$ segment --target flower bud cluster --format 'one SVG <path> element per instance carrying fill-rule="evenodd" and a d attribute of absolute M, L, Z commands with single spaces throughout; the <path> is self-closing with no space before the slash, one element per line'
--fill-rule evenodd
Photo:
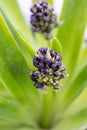
<path fill-rule="evenodd" d="M 48 48 L 41 48 L 36 52 L 38 53 L 34 56 L 33 63 L 34 65 L 37 69 L 38 70 L 30 71 L 30 76 L 33 81 L 36 84 L 33 84 L 37 87 L 36 88 L 44 89 L 48 87 L 53 87 L 55 89 L 59 89 L 61 87 L 60 82 L 60 80 L 66 77 L 67 77 L 66 69 L 63 64 L 62 62 L 62 58 L 61 55 L 56 52 L 55 51 Z"/>
<path fill-rule="evenodd" d="M 52 29 L 55 25 L 56 17 L 53 11 L 55 11 L 53 9 L 47 2 L 43 1 L 39 1 L 35 3 L 34 4 L 31 8 L 30 10 L 32 14 L 31 15 L 31 16 L 30 20 L 31 19 L 32 30 L 39 33 L 48 34 L 52 31 Z"/>

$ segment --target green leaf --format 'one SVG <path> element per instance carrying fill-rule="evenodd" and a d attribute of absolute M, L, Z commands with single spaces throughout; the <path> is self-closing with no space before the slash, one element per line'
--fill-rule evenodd
<path fill-rule="evenodd" d="M 63 55 L 65 62 L 66 65 L 70 72 L 74 71 L 77 61 L 77 60 L 79 53 L 80 49 L 83 39 L 85 29 L 87 21 L 87 9 L 86 4 L 87 6 L 87 0 L 80 0 L 82 1 L 76 0 L 65 0 L 64 3 L 62 12 L 61 17 L 60 21 L 61 20 L 65 22 L 64 23 L 59 29 L 57 33 L 57 36 L 60 41 L 61 41 L 63 49 L 64 55 Z"/>
<path fill-rule="evenodd" d="M 82 92 L 74 101 L 73 103 L 72 101 L 72 103 L 68 108 L 65 113 L 66 113 L 67 116 L 71 116 L 75 115 L 75 114 L 83 109 L 85 109 L 87 106 L 87 93 L 86 95 L 87 91 L 87 85 Z M 78 106 L 78 107 L 77 108 L 77 106 Z"/>
<path fill-rule="evenodd" d="M 58 53 L 62 55 L 62 47 L 60 42 L 56 37 L 52 39 L 51 48 L 52 49 L 56 51 Z"/>
<path fill-rule="evenodd" d="M 35 126 L 31 124 L 26 124 L 28 123 L 25 124 L 23 123 L 10 120 L 5 120 L 7 119 L 0 118 L 0 129 L 3 130 L 30 130 L 28 129 L 34 130 L 34 128 Z"/>
<path fill-rule="evenodd" d="M 50 3 L 52 5 L 53 4 L 53 0 L 46 0 L 46 2 Z M 32 0 L 33 3 L 39 1 L 37 0 Z"/>
<path fill-rule="evenodd" d="M 8 27 L 4 20 L 2 16 L 0 16 L 0 45 L 1 43 L 0 50 L 0 69 L 1 73 L 0 74 L 0 78 L 2 82 L 4 85 L 21 104 L 24 105 L 25 109 L 25 111 L 32 113 L 32 117 L 37 117 L 41 108 L 41 103 L 39 102 L 42 102 L 42 98 L 40 96 L 40 92 L 35 88 L 31 79 L 28 73 L 30 69 L 33 69 L 31 63 L 33 62 L 33 58 L 34 52 L 30 45 L 26 43 L 20 35 L 12 28 L 8 28 L 9 26 L 8 24 Z M 34 109 L 34 108 L 36 108 L 36 112 Z M 9 25 L 9 22 L 8 23 Z M 32 107 L 33 105 L 33 108 Z"/>
<path fill-rule="evenodd" d="M 84 127 L 87 128 L 83 125 L 86 125 L 87 127 L 87 107 L 83 109 L 71 116 L 66 116 L 68 115 L 63 116 L 62 121 L 60 118 L 60 122 L 57 126 L 55 123 L 55 128 L 54 126 L 53 130 L 61 130 L 59 129 L 64 130 L 74 130 L 72 129 L 81 130 L 79 129 L 83 130 Z"/>
<path fill-rule="evenodd" d="M 4 83 L 5 87 L 6 85 L 7 87 L 16 98 L 21 102 L 22 100 L 22 102 L 26 101 L 26 100 L 23 95 L 24 95 L 24 92 L 22 88 L 21 90 L 21 88 L 15 81 L 13 77 L 9 71 L 7 67 L 5 62 L 3 61 L 1 55 L 0 57 L 0 71 L 1 69 L 0 78 L 1 82 Z M 21 97 L 22 97 L 22 98 L 21 99 Z"/>
<path fill-rule="evenodd" d="M 87 45 L 85 44 L 83 44 L 83 45 L 80 52 L 78 60 L 77 66 L 76 70 L 77 68 L 77 71 L 81 70 L 83 66 L 84 67 L 87 63 Z"/>
<path fill-rule="evenodd" d="M 52 5 L 53 4 L 53 0 L 45 0 Z"/>
<path fill-rule="evenodd" d="M 9 120 L 18 121 L 18 122 L 27 122 L 27 120 L 25 120 L 26 118 L 23 117 L 24 116 L 23 113 L 21 114 L 22 111 L 21 111 L 20 107 L 18 107 L 18 104 L 17 105 L 14 105 L 14 103 L 8 101 L 7 100 L 5 101 L 5 100 L 2 100 L 0 99 L 0 117 L 2 117 Z M 22 116 L 21 116 L 22 115 Z"/>
<path fill-rule="evenodd" d="M 19 123 L 19 129 L 23 123 L 25 125 L 23 126 L 30 127 L 32 126 L 35 125 L 35 123 L 32 119 L 32 117 L 31 113 L 28 113 L 27 115 L 27 113 L 23 106 L 22 106 L 14 100 L 13 99 L 7 100 L 8 99 L 3 100 L 5 99 L 0 99 L 0 118 L 7 120 L 11 123 L 12 121 L 14 123 L 14 127 L 17 127 Z M 11 125 L 8 123 L 9 124 L 8 127 Z M 1 125 L 0 123 L 0 127 L 1 129 Z"/>
<path fill-rule="evenodd" d="M 21 51 L 23 54 L 27 53 L 27 56 L 31 57 L 28 55 L 34 56 L 34 52 L 35 53 L 31 46 L 30 45 L 31 43 L 30 42 L 26 42 L 24 39 L 24 37 L 20 34 L 19 33 L 13 26 L 11 22 L 9 20 L 1 8 L 0 12 L 1 10 L 1 15 L 4 19 L 9 29 L 8 29 L 11 33 L 12 34 L 14 39 L 18 45 L 21 50 Z M 37 44 L 31 44 L 34 46 L 35 49 Z M 26 60 L 26 55 L 25 58 Z M 30 35 L 29 36 L 30 38 Z"/>
<path fill-rule="evenodd" d="M 87 84 L 87 64 L 81 71 L 71 85 L 70 88 L 65 97 L 64 100 L 65 104 L 64 102 L 66 108 L 67 107 L 68 107 L 72 102 L 73 101 L 80 95 L 86 86 Z"/>
<path fill-rule="evenodd" d="M 37 94 L 39 98 L 38 92 L 37 89 L 34 88 L 31 80 L 28 75 L 28 72 L 30 68 L 29 68 L 23 55 L 25 53 L 21 53 L 20 49 L 17 44 L 15 40 L 12 36 L 10 30 L 9 32 L 8 28 L 5 23 L 2 17 L 0 17 L 0 45 L 1 43 L 0 50 L 0 54 L 1 60 L 0 58 L 1 62 L 0 67 L 1 69 L 0 70 L 2 70 L 0 74 L 1 76 L 2 81 L 5 82 L 6 85 L 11 91 L 20 101 L 25 100 L 23 101 L 28 103 L 28 101 L 30 98 L 30 102 L 35 104 L 35 102 L 38 103 L 34 100 L 36 100 L 38 99 L 34 97 L 36 96 Z M 31 100 L 31 96 L 32 94 L 33 98 Z M 29 59 L 29 61 L 30 63 L 30 60 L 34 60 L 33 59 Z M 21 41 L 20 44 L 22 44 Z M 39 107 L 39 105 L 36 106 Z M 27 98 L 28 100 L 26 100 Z M 32 101 L 33 99 L 33 103 Z M 7 77 L 9 78 L 6 78 Z M 36 95 L 35 94 L 36 92 Z"/>
<path fill-rule="evenodd" d="M 12 0 L 14 1 L 10 0 L 0 0 L 0 8 L 3 9 L 5 14 L 16 29 L 20 32 L 21 32 L 21 33 L 25 39 L 27 42 L 28 40 L 28 42 L 33 40 L 31 31 L 30 30 L 25 21 L 24 17 L 22 15 L 20 8 L 19 8 L 17 0 Z"/>
<path fill-rule="evenodd" d="M 1 78 L 0 81 L 0 97 L 3 98 L 7 98 L 12 97 L 12 95 L 9 90 L 5 88 L 5 84 L 1 82 Z"/>
<path fill-rule="evenodd" d="M 31 109 L 29 110 L 28 108 L 28 111 L 26 111 L 25 106 L 23 106 L 16 101 L 13 97 L 14 96 L 8 97 L 1 97 L 1 94 L 0 96 L 0 117 L 1 119 L 0 124 L 0 128 L 4 129 L 5 128 L 9 128 L 9 129 L 14 127 L 15 128 L 21 128 L 21 124 L 22 125 L 27 128 L 27 127 L 32 128 L 30 127 L 36 126 L 36 123 L 33 119 L 33 114 L 30 113 L 32 112 L 28 112 L 32 110 Z M 10 121 L 6 124 L 5 120 Z M 1 120 L 4 119 L 4 121 Z"/>

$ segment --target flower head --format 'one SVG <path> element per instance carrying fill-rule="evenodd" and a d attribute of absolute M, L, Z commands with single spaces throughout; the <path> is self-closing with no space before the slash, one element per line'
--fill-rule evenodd
<path fill-rule="evenodd" d="M 33 4 L 35 5 L 32 6 L 30 10 L 32 14 L 31 15 L 31 19 L 30 17 L 31 20 L 32 30 L 39 33 L 48 34 L 51 32 L 56 23 L 56 16 L 55 16 L 53 8 L 46 2 L 44 1 L 39 1 Z M 46 35 L 46 39 L 48 36 L 49 35 Z"/>
<path fill-rule="evenodd" d="M 30 71 L 30 76 L 34 83 L 35 82 L 34 86 L 35 84 L 36 88 L 40 88 L 43 89 L 47 87 L 54 87 L 52 88 L 57 89 L 61 87 L 60 82 L 60 80 L 66 77 L 67 76 L 66 73 L 66 69 L 63 64 L 62 62 L 62 58 L 61 55 L 56 52 L 55 51 L 48 48 L 41 48 L 36 52 L 38 53 L 34 56 L 33 63 L 34 65 L 37 69 L 38 70 Z"/>

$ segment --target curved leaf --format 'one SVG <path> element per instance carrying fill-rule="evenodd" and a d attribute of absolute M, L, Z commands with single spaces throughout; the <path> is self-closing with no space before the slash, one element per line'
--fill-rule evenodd
<path fill-rule="evenodd" d="M 67 117 L 67 115 L 64 119 L 64 116 L 62 122 L 60 119 L 60 123 L 52 129 L 55 130 L 59 130 L 57 129 L 61 130 L 59 129 L 66 130 L 74 130 L 72 129 L 81 130 L 79 129 L 84 130 L 80 128 L 82 128 L 86 127 L 84 125 L 85 123 L 87 127 L 87 108 L 84 108 L 84 109 L 80 111 L 76 114 L 70 117 Z M 64 128 L 64 126 L 65 126 L 65 127 Z M 84 126 L 85 127 L 83 127 L 83 126 Z"/>
<path fill-rule="evenodd" d="M 86 87 L 87 83 L 87 64 L 81 71 L 74 81 L 73 81 L 72 85 L 71 85 L 69 90 L 66 95 L 64 99 L 65 103 L 65 105 L 66 107 L 72 103 L 72 101 L 74 101 L 80 94 L 84 89 Z"/>
<path fill-rule="evenodd" d="M 21 115 L 22 110 L 21 112 L 20 106 L 18 109 L 18 105 L 13 105 L 15 104 L 11 102 L 11 103 L 6 100 L 7 101 L 1 100 L 0 101 L 0 117 L 6 118 L 6 119 L 20 122 L 26 122 L 28 121 L 24 119 L 27 119 L 22 116 L 24 116 L 23 113 Z"/>
<path fill-rule="evenodd" d="M 62 47 L 60 42 L 56 37 L 52 39 L 51 48 L 52 49 L 56 51 L 58 53 L 62 55 Z"/>
<path fill-rule="evenodd" d="M 86 27 L 87 19 L 87 9 L 86 4 L 87 6 L 87 0 L 81 0 L 79 3 L 79 0 L 64 0 L 64 4 L 61 16 L 61 20 L 65 21 L 64 22 L 64 23 L 59 29 L 57 33 L 57 36 L 60 41 L 61 41 L 64 53 L 63 54 L 65 55 L 63 55 L 65 62 L 66 66 L 68 67 L 70 72 L 73 73 L 71 72 L 75 69 L 77 61 L 77 60 L 81 45 L 83 40 L 84 32 Z"/>
<path fill-rule="evenodd" d="M 10 30 L 9 32 L 8 28 L 5 23 L 2 17 L 0 17 L 0 46 L 1 44 L 0 49 L 0 57 L 1 57 L 0 61 L 1 59 L 0 70 L 2 70 L 0 74 L 2 81 L 5 82 L 6 85 L 11 91 L 19 100 L 27 103 L 28 105 L 29 99 L 31 104 L 35 105 L 35 103 L 37 103 L 36 100 L 39 100 L 40 97 L 38 93 L 37 89 L 35 89 L 31 80 L 29 77 L 28 73 L 29 69 L 31 69 L 31 64 L 29 64 L 30 68 L 28 67 L 28 64 L 27 64 L 23 54 L 25 54 L 23 53 L 25 52 L 21 53 L 20 49 L 17 44 L 15 40 L 12 36 Z M 32 59 L 33 58 L 29 59 L 29 63 L 30 61 L 33 62 L 30 60 L 34 60 Z M 40 104 L 38 105 L 36 105 L 39 109 Z M 32 94 L 33 98 L 31 100 L 31 96 Z M 28 51 L 28 57 L 29 55 L 30 51 L 29 53 Z M 20 44 L 23 44 L 23 43 L 20 42 Z M 36 96 L 37 98 L 34 97 Z M 20 45 L 22 46 L 24 45 Z M 32 101 L 33 99 L 33 103 Z M 7 77 L 9 78 L 6 78 Z"/>
<path fill-rule="evenodd" d="M 21 32 L 21 33 L 24 37 L 26 40 L 26 41 L 30 42 L 28 41 L 32 41 L 32 34 L 30 30 L 25 21 L 24 17 L 23 17 L 17 2 L 17 0 L 12 0 L 14 1 L 10 0 L 0 0 L 0 6 L 4 11 L 5 14 L 11 22 L 16 29 L 20 32 Z"/>
<path fill-rule="evenodd" d="M 53 0 L 45 0 L 52 5 L 53 4 Z"/>

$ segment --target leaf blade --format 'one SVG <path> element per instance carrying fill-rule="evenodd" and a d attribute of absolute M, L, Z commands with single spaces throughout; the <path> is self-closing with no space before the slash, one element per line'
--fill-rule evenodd
<path fill-rule="evenodd" d="M 51 48 L 52 49 L 56 51 L 58 53 L 62 55 L 62 47 L 60 42 L 56 37 L 52 39 Z"/>
<path fill-rule="evenodd" d="M 4 11 L 5 14 L 11 22 L 16 29 L 20 32 L 21 32 L 21 33 L 24 37 L 26 40 L 26 41 L 30 42 L 28 41 L 32 41 L 32 34 L 28 26 L 27 25 L 23 16 L 18 5 L 17 0 L 14 1 L 10 0 L 2 0 L 4 1 L 0 0 L 0 8 L 5 10 Z"/>
<path fill-rule="evenodd" d="M 60 27 L 57 33 L 57 37 L 58 37 L 62 44 L 64 54 L 63 56 L 65 60 L 66 61 L 64 61 L 66 65 L 69 69 L 70 73 L 72 73 L 73 72 L 76 65 L 78 56 L 80 49 L 83 39 L 85 29 L 87 20 L 86 13 L 87 15 L 87 7 L 86 9 L 87 2 L 86 0 L 82 1 L 79 3 L 79 0 L 75 1 L 69 0 L 65 0 L 64 3 L 63 10 L 61 16 L 61 20 L 64 20 L 64 24 Z M 72 58 L 72 57 L 74 57 L 73 61 Z"/>
<path fill-rule="evenodd" d="M 65 97 L 65 102 L 66 100 L 65 106 L 68 107 L 80 94 L 84 89 L 86 87 L 87 83 L 87 64 L 81 71 L 71 85 L 71 86 L 67 93 Z"/>

